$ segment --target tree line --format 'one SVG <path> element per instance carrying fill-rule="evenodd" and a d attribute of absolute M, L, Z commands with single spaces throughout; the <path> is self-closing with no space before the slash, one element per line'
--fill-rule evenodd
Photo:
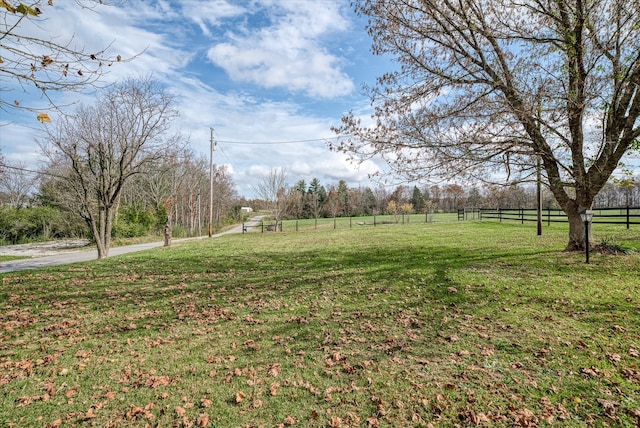
<path fill-rule="evenodd" d="M 301 179 L 292 186 L 286 184 L 286 171 L 281 168 L 275 168 L 265 175 L 254 190 L 260 199 L 251 201 L 252 205 L 269 211 L 273 220 L 290 219 L 296 218 L 301 219 L 376 215 L 383 214 L 410 214 L 444 212 L 450 212 L 467 208 L 525 208 L 534 209 L 537 205 L 537 191 L 534 185 L 515 184 L 509 186 L 486 184 L 470 185 L 464 186 L 456 183 L 425 185 L 399 185 L 392 189 L 383 186 L 375 187 L 349 187 L 344 179 L 335 184 L 322 185 L 318 178 L 312 178 L 309 182 Z M 610 180 L 595 199 L 594 208 L 609 207 L 640 206 L 640 177 L 621 180 Z M 543 208 L 561 209 L 560 205 L 550 190 L 543 188 L 541 197 Z"/>
<path fill-rule="evenodd" d="M 182 235 L 195 235 L 202 229 L 204 220 L 211 217 L 217 226 L 240 213 L 231 206 L 236 198 L 233 182 L 224 167 L 214 166 L 212 175 L 208 163 L 189 150 L 187 139 L 171 131 L 171 123 L 178 113 L 172 108 L 173 98 L 151 79 L 129 79 L 102 92 L 94 104 L 80 105 L 73 114 L 63 115 L 52 125 L 46 127 L 46 136 L 37 142 L 46 162 L 36 176 L 20 166 L 9 166 L 1 157 L 0 208 L 0 241 L 13 243 L 26 240 L 81 236 L 90 237 L 96 245 L 99 258 L 107 257 L 112 237 L 132 237 L 162 231 L 169 246 L 174 227 L 179 228 Z M 211 180 L 215 191 L 209 205 L 209 189 Z"/>
<path fill-rule="evenodd" d="M 169 220 L 172 236 L 182 237 L 197 236 L 205 233 L 208 227 L 210 174 L 208 162 L 187 149 L 179 153 L 174 153 L 163 161 L 148 165 L 143 173 L 136 176 L 124 186 L 114 217 L 111 238 L 132 238 L 151 235 L 163 235 Z M 60 178 L 43 172 L 27 171 L 22 168 L 10 166 L 4 161 L 0 160 L 3 167 L 0 171 L 0 244 L 13 244 L 25 242 L 69 238 L 92 238 L 91 233 L 84 219 L 63 202 Z M 214 165 L 213 224 L 213 229 L 218 231 L 223 225 L 241 221 L 240 205 L 231 176 L 224 167 Z"/>
<path fill-rule="evenodd" d="M 537 196 L 535 186 L 516 184 L 509 186 L 482 184 L 471 186 L 456 184 L 400 185 L 393 188 L 362 186 L 350 188 L 344 179 L 332 184 L 322 184 L 318 178 L 299 181 L 288 187 L 284 170 L 275 169 L 260 179 L 255 189 L 258 199 L 248 199 L 237 195 L 232 177 L 224 167 L 214 165 L 212 210 L 213 230 L 244 220 L 241 207 L 248 206 L 256 210 L 268 210 L 273 219 L 352 217 L 388 214 L 392 215 L 449 212 L 467 208 L 535 208 Z M 162 157 L 148 163 L 124 185 L 114 212 L 111 238 L 129 238 L 169 233 L 174 237 L 201 236 L 208 229 L 210 172 L 208 160 L 185 147 L 165 151 Z M 65 178 L 59 174 L 61 166 L 50 164 L 37 174 L 22 167 L 8 165 L 0 151 L 0 244 L 64 238 L 92 238 L 91 230 L 87 227 L 86 220 L 73 209 Z M 610 180 L 596 198 L 594 208 L 640 206 L 640 177 Z M 543 208 L 560 208 L 552 193 L 543 188 L 542 197 Z"/>

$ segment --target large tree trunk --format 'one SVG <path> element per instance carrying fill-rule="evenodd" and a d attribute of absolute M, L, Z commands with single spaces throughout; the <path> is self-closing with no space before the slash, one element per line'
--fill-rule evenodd
<path fill-rule="evenodd" d="M 585 231 L 585 224 L 582 220 L 580 213 L 581 209 L 580 210 L 572 207 L 564 209 L 567 215 L 569 223 L 569 241 L 564 251 L 585 251 L 587 243 L 585 241 L 586 236 Z M 591 223 L 588 224 L 589 230 L 589 240 L 591 241 Z M 583 208 L 587 210 L 591 208 Z M 589 244 L 591 247 L 591 242 Z"/>
<path fill-rule="evenodd" d="M 97 223 L 95 218 L 91 218 L 86 220 L 87 221 L 94 239 L 97 249 L 98 255 L 98 259 L 106 258 L 107 254 L 101 234 L 102 229 L 99 225 L 99 220 Z"/>

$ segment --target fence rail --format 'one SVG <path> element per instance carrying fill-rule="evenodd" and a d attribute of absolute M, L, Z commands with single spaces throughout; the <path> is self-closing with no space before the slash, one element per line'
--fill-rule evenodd
<path fill-rule="evenodd" d="M 602 208 L 594 209 L 593 223 L 608 224 L 618 224 L 625 225 L 628 230 L 632 224 L 636 225 L 640 224 L 640 207 L 624 207 L 620 208 Z M 496 210 L 482 209 L 478 212 L 480 220 L 516 221 L 523 223 L 526 221 L 537 221 L 537 211 L 525 209 L 500 209 Z M 547 208 L 542 211 L 542 219 L 549 225 L 553 222 L 568 222 L 568 218 L 564 212 L 560 210 Z"/>
<path fill-rule="evenodd" d="M 282 220 L 277 223 L 266 220 L 252 225 L 243 222 L 243 233 L 258 232 L 262 233 L 275 231 L 294 232 L 319 229 L 345 229 L 369 227 L 375 227 L 380 225 L 399 224 L 450 223 L 462 221 L 488 221 L 492 220 L 505 221 L 532 222 L 537 220 L 537 211 L 533 209 L 487 209 L 470 208 L 449 213 L 402 214 L 394 215 L 382 215 L 359 217 L 344 217 L 309 219 L 298 219 Z M 640 225 L 640 207 L 631 207 L 629 208 L 603 208 L 594 210 L 594 223 L 625 225 L 628 230 L 631 225 Z M 568 222 L 567 216 L 563 211 L 555 209 L 544 209 L 542 219 L 546 224 Z"/>
<path fill-rule="evenodd" d="M 394 224 L 404 224 L 456 222 L 458 220 L 455 213 L 435 213 L 413 214 L 383 215 L 356 217 L 344 217 L 309 219 L 292 219 L 279 221 L 277 227 L 277 231 L 294 232 L 307 230 L 320 229 L 345 229 Z M 256 232 L 268 232 L 276 230 L 275 222 L 266 220 L 250 226 L 248 223 L 243 223 L 243 233 Z"/>

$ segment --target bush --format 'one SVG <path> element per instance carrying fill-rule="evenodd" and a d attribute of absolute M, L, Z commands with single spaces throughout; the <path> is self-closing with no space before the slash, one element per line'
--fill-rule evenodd
<path fill-rule="evenodd" d="M 83 237 L 87 236 L 86 226 L 78 216 L 69 216 L 58 208 L 49 206 L 20 208 L 0 207 L 0 244 L 14 244 L 55 239 Z"/>
<path fill-rule="evenodd" d="M 117 237 L 128 238 L 145 236 L 149 234 L 158 221 L 155 214 L 149 210 L 139 209 L 133 206 L 128 206 L 120 209 L 116 218 L 112 231 L 112 237 Z"/>

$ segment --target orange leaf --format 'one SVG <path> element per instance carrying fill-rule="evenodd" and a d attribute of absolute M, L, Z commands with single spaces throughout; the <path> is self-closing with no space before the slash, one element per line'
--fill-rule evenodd
<path fill-rule="evenodd" d="M 235 396 L 236 403 L 240 403 L 241 402 L 246 398 L 246 394 L 244 392 L 240 391 L 236 393 L 236 398 Z"/>
<path fill-rule="evenodd" d="M 177 406 L 175 409 L 176 414 L 180 417 L 184 416 L 186 414 L 186 410 L 183 407 Z"/>
<path fill-rule="evenodd" d="M 51 123 L 51 119 L 49 117 L 47 113 L 39 113 L 36 119 L 42 123 Z"/>

